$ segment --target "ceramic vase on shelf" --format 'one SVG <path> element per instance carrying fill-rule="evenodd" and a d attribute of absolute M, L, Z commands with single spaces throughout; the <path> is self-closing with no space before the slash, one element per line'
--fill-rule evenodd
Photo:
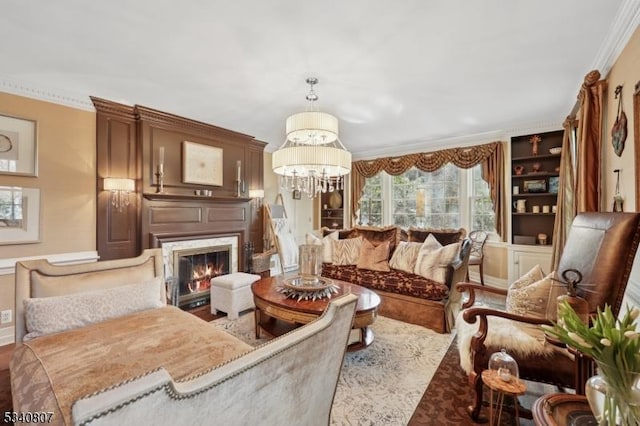
<path fill-rule="evenodd" d="M 623 426 L 640 424 L 640 372 L 634 372 L 622 370 L 617 367 L 598 362 L 598 375 L 594 376 L 587 380 L 585 387 L 586 396 L 590 407 L 599 425 L 618 425 Z"/>
<path fill-rule="evenodd" d="M 334 191 L 330 193 L 328 200 L 329 207 L 332 209 L 339 209 L 342 205 L 342 197 L 340 193 L 336 191 Z"/>

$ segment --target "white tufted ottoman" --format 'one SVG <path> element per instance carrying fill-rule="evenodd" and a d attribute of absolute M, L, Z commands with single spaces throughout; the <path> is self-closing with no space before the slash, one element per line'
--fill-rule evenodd
<path fill-rule="evenodd" d="M 210 305 L 212 314 L 216 315 L 218 310 L 226 312 L 229 319 L 237 319 L 241 311 L 255 307 L 251 290 L 251 284 L 260 279 L 260 275 L 249 274 L 242 272 L 236 272 L 229 274 L 219 276 L 211 279 L 211 285 L 210 290 L 211 300 Z"/>

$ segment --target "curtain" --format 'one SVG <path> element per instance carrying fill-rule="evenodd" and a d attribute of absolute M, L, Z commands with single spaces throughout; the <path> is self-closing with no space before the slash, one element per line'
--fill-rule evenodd
<path fill-rule="evenodd" d="M 607 84 L 606 80 L 599 80 L 601 72 L 594 70 L 586 75 L 578 96 L 579 108 L 577 117 L 578 125 L 577 150 L 577 178 L 575 192 L 575 198 L 577 212 L 594 212 L 600 210 L 600 175 L 601 141 L 603 122 L 603 108 L 606 94 Z"/>
<path fill-rule="evenodd" d="M 361 160 L 353 163 L 351 181 L 351 189 L 352 199 L 351 210 L 352 220 L 356 218 L 366 179 L 374 176 L 382 171 L 394 176 L 400 175 L 414 166 L 420 170 L 427 172 L 433 172 L 450 162 L 461 168 L 470 168 L 483 162 L 483 179 L 489 183 L 491 197 L 496 215 L 496 230 L 504 241 L 505 231 L 504 227 L 506 223 L 504 210 L 504 158 L 502 142 L 492 142 L 487 144 L 472 147 L 454 148 L 428 153 L 418 153 L 395 157 L 386 157 L 373 160 Z"/>
<path fill-rule="evenodd" d="M 504 182 L 505 166 L 503 145 L 499 142 L 493 153 L 482 162 L 482 178 L 489 184 L 490 192 L 490 196 L 493 202 L 493 208 L 495 215 L 495 228 L 502 241 L 505 241 L 506 234 L 507 212 L 511 210 L 506 205 L 506 193 L 504 189 Z"/>
<path fill-rule="evenodd" d="M 574 178 L 571 139 L 572 133 L 577 124 L 574 118 L 568 116 L 563 124 L 564 130 L 560 166 L 557 205 L 557 210 L 555 218 L 551 264 L 552 270 L 557 270 L 558 266 L 571 224 L 576 214 L 575 197 L 574 191 L 575 187 L 575 182 Z"/>

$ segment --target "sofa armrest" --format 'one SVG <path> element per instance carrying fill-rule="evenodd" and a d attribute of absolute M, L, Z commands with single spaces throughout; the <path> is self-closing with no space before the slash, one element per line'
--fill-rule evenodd
<path fill-rule="evenodd" d="M 466 280 L 467 271 L 471 248 L 471 241 L 468 237 L 461 241 L 461 246 L 459 254 L 453 262 L 449 265 L 447 273 L 447 285 L 451 290 L 455 284 Z"/>

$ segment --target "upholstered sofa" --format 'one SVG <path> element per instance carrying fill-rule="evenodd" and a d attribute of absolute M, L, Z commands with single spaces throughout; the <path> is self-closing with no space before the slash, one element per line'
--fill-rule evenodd
<path fill-rule="evenodd" d="M 322 243 L 324 247 L 322 273 L 324 277 L 345 281 L 374 290 L 383 299 L 378 314 L 395 319 L 427 327 L 441 333 L 450 332 L 460 306 L 460 293 L 452 290 L 455 284 L 465 280 L 471 245 L 464 229 L 410 228 L 404 231 L 400 226 L 377 227 L 357 227 L 337 231 L 326 228 L 322 229 L 322 242 L 319 236 L 308 239 L 308 243 Z M 420 270 L 419 264 L 427 265 Z"/>
<path fill-rule="evenodd" d="M 333 300 L 323 315 L 317 320 L 255 348 L 198 318 L 173 306 L 166 306 L 161 249 L 145 250 L 139 257 L 76 265 L 51 265 L 45 260 L 18 262 L 16 269 L 16 346 L 10 365 L 13 408 L 18 424 L 39 422 L 57 425 L 192 424 L 255 424 L 274 425 L 289 424 L 293 418 L 300 424 L 327 425 L 353 319 L 357 297 L 349 294 Z"/>

